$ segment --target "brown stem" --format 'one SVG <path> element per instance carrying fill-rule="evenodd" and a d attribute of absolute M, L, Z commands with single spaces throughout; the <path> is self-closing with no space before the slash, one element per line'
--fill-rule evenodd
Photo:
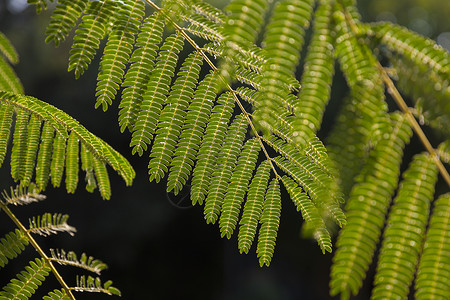
<path fill-rule="evenodd" d="M 76 300 L 71 290 L 62 277 L 56 269 L 51 260 L 41 248 L 29 231 L 16 217 L 7 206 L 3 201 L 0 201 L 0 208 L 4 210 L 7 215 L 26 236 L 30 243 L 35 249 L 43 259 L 44 259 L 54 275 L 65 291 L 68 297 L 72 300 Z"/>
<path fill-rule="evenodd" d="M 387 88 L 388 93 L 390 94 L 400 109 L 405 115 L 409 122 L 414 132 L 418 135 L 419 139 L 429 153 L 431 157 L 436 164 L 439 171 L 450 188 L 450 176 L 442 162 L 417 121 L 411 112 L 398 90 L 382 65 L 377 60 L 376 66 L 379 71 L 384 82 Z M 353 19 L 347 11 L 344 5 L 342 6 L 346 21 L 351 30 L 354 35 L 358 35 L 358 29 Z"/>

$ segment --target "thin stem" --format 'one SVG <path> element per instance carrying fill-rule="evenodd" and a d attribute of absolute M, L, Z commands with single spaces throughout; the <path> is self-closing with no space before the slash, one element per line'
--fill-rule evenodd
<path fill-rule="evenodd" d="M 429 153 L 431 157 L 434 161 L 439 171 L 450 188 L 450 176 L 433 147 L 409 108 L 385 69 L 382 66 L 379 61 L 376 61 L 376 66 L 379 71 L 384 82 L 387 87 L 387 91 L 392 97 L 400 109 L 405 115 L 409 122 L 414 132 L 418 135 L 419 139 Z M 350 15 L 345 8 L 345 6 L 341 3 L 344 13 L 345 18 L 348 25 L 351 29 L 352 33 L 356 36 L 358 35 L 358 28 L 355 23 L 353 19 Z"/>
<path fill-rule="evenodd" d="M 236 103 L 244 115 L 256 137 L 257 137 L 260 144 L 263 152 L 270 164 L 277 180 L 282 178 L 277 172 L 272 159 L 269 155 L 263 143 L 262 139 L 252 121 L 250 117 L 252 115 L 247 112 L 242 104 L 239 99 L 236 92 L 223 77 L 224 76 L 219 75 L 221 80 L 225 83 L 227 90 L 231 92 Z M 199 52 L 203 58 L 214 72 L 218 71 L 218 69 L 211 60 L 206 54 L 201 47 L 199 47 L 196 43 L 185 31 L 185 30 L 172 20 L 169 16 L 165 15 L 168 20 L 170 21 L 177 31 L 179 31 L 181 34 L 195 50 Z M 154 3 L 150 0 L 145 0 L 149 5 L 153 7 L 156 11 L 161 12 L 161 8 Z"/>
<path fill-rule="evenodd" d="M 415 118 L 408 107 L 397 89 L 389 76 L 379 62 L 377 66 L 386 85 L 388 89 L 388 93 L 392 96 L 394 100 L 406 116 L 410 123 L 413 129 L 428 152 L 437 165 L 439 171 L 450 188 L 450 176 L 445 167 L 442 163 L 439 157 Z"/>
<path fill-rule="evenodd" d="M 30 243 L 35 249 L 43 259 L 44 259 L 54 275 L 65 291 L 68 297 L 72 300 L 76 300 L 71 290 L 57 270 L 53 264 L 51 260 L 41 248 L 33 237 L 30 232 L 16 217 L 3 201 L 0 201 L 0 208 L 4 210 L 7 215 L 26 236 Z"/>

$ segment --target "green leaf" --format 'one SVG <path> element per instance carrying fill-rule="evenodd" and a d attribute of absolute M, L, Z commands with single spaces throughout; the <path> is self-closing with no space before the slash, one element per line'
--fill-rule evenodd
<path fill-rule="evenodd" d="M 105 112 L 110 104 L 111 105 L 114 98 L 122 82 L 123 77 L 135 40 L 135 36 L 138 32 L 138 29 L 144 14 L 144 1 L 124 0 L 120 2 L 120 8 L 117 12 L 117 18 L 109 37 L 100 62 L 100 70 L 97 78 L 96 99 L 95 109 L 101 105 Z"/>
<path fill-rule="evenodd" d="M 3 103 L 1 104 L 0 105 L 0 167 L 3 163 L 4 159 L 6 155 L 7 148 L 10 135 L 10 130 L 12 122 L 13 110 L 14 112 L 13 107 Z"/>
<path fill-rule="evenodd" d="M 28 244 L 28 240 L 25 235 L 18 228 L 14 232 L 10 232 L 0 239 L 0 267 L 2 268 L 11 260 L 17 257 L 25 248 Z"/>
<path fill-rule="evenodd" d="M 450 227 L 450 194 L 448 193 L 439 197 L 435 202 L 431 218 L 423 247 L 423 252 L 420 261 L 416 277 L 415 288 L 415 298 L 419 300 L 426 299 L 448 299 L 450 296 L 450 255 L 449 257 L 450 249 L 449 235 Z"/>
<path fill-rule="evenodd" d="M 67 143 L 66 164 L 66 175 L 65 179 L 67 192 L 70 193 L 74 193 L 76 189 L 78 181 L 79 159 L 79 141 L 77 136 L 73 130 L 70 135 Z"/>
<path fill-rule="evenodd" d="M 324 111 L 330 97 L 331 88 L 334 72 L 334 33 L 332 15 L 332 5 L 329 3 L 321 3 L 315 12 L 314 19 L 313 35 L 309 44 L 304 66 L 301 82 L 301 88 L 295 108 L 295 112 L 298 117 L 295 122 L 296 132 L 303 136 L 303 140 L 308 140 L 314 136 L 316 132 L 320 128 Z"/>
<path fill-rule="evenodd" d="M 256 250 L 261 268 L 264 264 L 269 267 L 274 251 L 275 245 L 280 219 L 281 205 L 281 196 L 280 187 L 277 179 L 273 178 L 266 192 L 265 199 L 260 221 L 261 225 L 259 232 L 257 250 Z"/>
<path fill-rule="evenodd" d="M 88 67 L 96 52 L 99 47 L 100 42 L 105 36 L 109 26 L 107 23 L 112 15 L 114 15 L 114 11 L 116 8 L 114 1 L 90 1 L 80 24 L 75 32 L 74 40 L 70 54 L 68 71 L 74 70 L 75 77 L 79 78 Z"/>
<path fill-rule="evenodd" d="M 28 125 L 27 142 L 25 159 L 24 164 L 24 172 L 23 179 L 21 179 L 21 183 L 26 186 L 30 184 L 34 171 L 37 152 L 39 144 L 40 135 L 41 121 L 36 115 L 31 115 Z"/>
<path fill-rule="evenodd" d="M 218 98 L 217 103 L 213 108 L 207 124 L 197 156 L 197 162 L 193 170 L 193 174 L 191 192 L 191 199 L 193 204 L 197 203 L 202 204 L 205 198 L 208 193 L 209 185 L 212 179 L 212 175 L 215 169 L 215 165 L 219 154 L 220 148 L 226 135 L 227 124 L 232 115 L 234 96 L 230 93 L 224 93 Z"/>
<path fill-rule="evenodd" d="M 145 19 L 140 29 L 140 32 L 136 40 L 135 49 L 129 61 L 131 64 L 126 74 L 122 87 L 124 87 L 120 104 L 119 119 L 119 123 L 122 133 L 127 127 L 131 132 L 136 121 L 140 105 L 143 99 L 143 95 L 146 89 L 151 71 L 154 66 L 154 60 L 157 54 L 158 46 L 161 42 L 164 25 L 163 18 L 161 13 L 155 13 Z"/>
<path fill-rule="evenodd" d="M 36 290 L 42 283 L 48 275 L 50 271 L 50 267 L 46 264 L 44 260 L 36 258 L 35 261 L 30 261 L 29 265 L 24 268 L 26 269 L 17 274 L 17 278 L 12 278 L 9 284 L 3 287 L 3 291 L 0 291 L 0 296 L 2 299 L 28 299 L 32 297 Z"/>
<path fill-rule="evenodd" d="M 372 294 L 372 299 L 388 299 L 396 297 L 406 299 L 410 291 L 410 286 L 414 277 L 420 252 L 422 251 L 423 237 L 425 232 L 428 219 L 430 204 L 433 198 L 434 189 L 437 179 L 438 171 L 434 161 L 430 158 L 428 154 L 420 154 L 415 156 L 409 167 L 403 174 L 403 179 L 396 197 L 393 202 L 385 230 L 379 256 Z"/>
<path fill-rule="evenodd" d="M 155 140 L 150 155 L 149 169 L 150 181 L 154 180 L 158 182 L 163 178 L 169 167 L 185 120 L 186 112 L 194 92 L 201 67 L 202 59 L 199 52 L 195 52 L 190 54 L 181 67 L 178 76 L 166 101 L 166 105 L 159 116 Z M 174 186 L 176 195 L 179 191 L 179 189 Z M 169 192 L 173 186 L 168 186 Z"/>
<path fill-rule="evenodd" d="M 392 196 L 397 187 L 404 147 L 412 133 L 406 118 L 400 114 L 392 114 L 391 118 L 392 126 L 385 139 L 379 141 L 371 152 L 367 162 L 356 179 L 356 183 L 352 189 L 345 208 L 347 219 L 347 224 L 340 232 L 337 242 L 337 250 L 333 260 L 330 286 L 332 295 L 339 293 L 345 298 L 349 297 L 351 292 L 355 295 L 360 288 L 376 248 Z"/>
<path fill-rule="evenodd" d="M 314 237 L 317 241 L 323 253 L 332 251 L 331 239 L 330 235 L 320 214 L 318 209 L 305 192 L 290 178 L 286 176 L 282 176 L 282 181 L 288 192 L 292 200 L 297 208 L 297 211 L 301 211 L 302 217 L 308 224 L 312 228 Z"/>
<path fill-rule="evenodd" d="M 36 167 L 36 176 L 35 181 L 40 190 L 45 190 L 48 181 L 50 176 L 50 169 L 54 137 L 55 133 L 54 129 L 49 123 L 45 122 L 42 130 L 41 139 L 37 160 Z"/>
<path fill-rule="evenodd" d="M 255 175 L 250 184 L 247 198 L 239 224 L 240 224 L 238 238 L 238 247 L 241 253 L 243 252 L 247 254 L 250 249 L 256 233 L 257 226 L 259 222 L 264 203 L 264 196 L 266 192 L 269 181 L 271 167 L 269 161 L 265 159 L 258 167 Z"/>
<path fill-rule="evenodd" d="M 147 145 L 151 143 L 156 129 L 159 116 L 166 101 L 170 83 L 174 73 L 179 53 L 183 46 L 183 39 L 181 34 L 177 34 L 169 36 L 161 47 L 156 65 L 149 78 L 148 85 L 145 92 L 136 121 L 133 127 L 132 137 L 130 147 L 133 147 L 132 153 L 135 154 L 137 151 L 140 156 L 147 150 Z"/>
<path fill-rule="evenodd" d="M 50 22 L 46 29 L 46 34 L 47 36 L 45 40 L 48 44 L 53 41 L 56 47 L 65 40 L 69 33 L 72 28 L 76 26 L 77 21 L 85 10 L 89 2 L 84 0 L 58 0 L 58 4 L 56 5 L 56 9 L 53 11 Z"/>
<path fill-rule="evenodd" d="M 243 149 L 238 159 L 234 169 L 223 201 L 222 210 L 219 221 L 220 232 L 222 237 L 226 236 L 229 240 L 237 224 L 242 202 L 244 201 L 244 197 L 248 189 L 248 184 L 251 178 L 255 168 L 258 155 L 261 149 L 261 143 L 256 137 L 245 142 Z"/>
<path fill-rule="evenodd" d="M 66 294 L 65 290 L 63 289 L 59 290 L 54 290 L 50 292 L 49 293 L 48 295 L 43 297 L 43 300 L 70 300 L 70 299 Z"/>
<path fill-rule="evenodd" d="M 13 144 L 11 158 L 11 174 L 14 180 L 17 181 L 22 180 L 24 175 L 24 162 L 26 158 L 27 136 L 28 130 L 27 130 L 29 118 L 29 114 L 23 111 L 19 111 L 16 116 L 16 120 L 14 133 L 13 138 Z"/>
<path fill-rule="evenodd" d="M 29 219 L 29 232 L 37 234 L 44 236 L 48 236 L 52 234 L 55 234 L 59 232 L 66 232 L 73 236 L 76 231 L 75 228 L 67 224 L 67 221 L 69 217 L 68 215 L 63 215 L 58 213 L 52 214 L 48 213 L 44 213 L 43 215 L 38 216 L 34 216 Z"/>
<path fill-rule="evenodd" d="M 168 176 L 167 191 L 173 190 L 176 194 L 180 191 L 190 176 L 201 142 L 201 138 L 205 130 L 217 91 L 217 74 L 209 74 L 200 82 L 187 111 L 185 119 L 176 148 L 174 152 L 174 157 L 171 162 L 170 167 L 170 171 Z"/>
<path fill-rule="evenodd" d="M 91 133 L 74 119 L 51 105 L 31 97 L 0 91 L 0 103 L 15 108 L 17 114 L 11 159 L 11 172 L 15 180 L 20 180 L 22 184 L 29 184 L 32 175 L 35 161 L 37 155 L 36 180 L 39 188 L 42 189 L 46 186 L 50 167 L 51 182 L 55 186 L 59 186 L 64 172 L 66 167 L 66 183 L 68 191 L 74 191 L 78 179 L 79 159 L 79 142 L 84 151 L 89 153 L 103 164 L 108 164 L 125 180 L 126 184 L 130 185 L 135 175 L 134 171 L 128 161 L 103 141 Z M 106 189 L 101 192 L 105 198 L 110 193 L 109 186 L 104 179 L 102 188 Z M 39 152 L 37 153 L 41 121 L 44 123 Z M 7 142 L 8 137 L 5 133 L 0 141 L 0 145 Z M 86 169 L 87 175 L 92 180 L 92 169 Z M 90 191 L 95 185 L 91 180 L 89 186 Z M 8 115 L 6 113 L 4 123 L 8 124 Z"/>
<path fill-rule="evenodd" d="M 226 192 L 232 176 L 232 172 L 236 164 L 237 159 L 241 151 L 248 124 L 245 116 L 241 114 L 236 117 L 230 125 L 223 144 L 218 154 L 217 161 L 213 170 L 211 180 L 209 183 L 208 193 L 205 201 L 204 216 L 207 223 L 215 223 L 220 215 Z"/>

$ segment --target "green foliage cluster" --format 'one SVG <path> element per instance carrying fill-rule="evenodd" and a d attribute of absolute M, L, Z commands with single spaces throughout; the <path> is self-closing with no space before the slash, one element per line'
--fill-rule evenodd
<path fill-rule="evenodd" d="M 53 214 L 48 213 L 30 218 L 28 228 L 17 218 L 10 208 L 11 205 L 25 205 L 44 200 L 45 196 L 38 193 L 35 184 L 27 188 L 22 186 L 12 189 L 10 195 L 3 193 L 4 200 L 0 200 L 0 207 L 16 225 L 17 229 L 8 233 L 0 241 L 0 268 L 4 268 L 11 260 L 16 258 L 24 251 L 27 246 L 32 246 L 40 257 L 30 261 L 28 266 L 7 284 L 0 293 L 0 299 L 4 300 L 11 299 L 29 299 L 52 272 L 61 285 L 62 289 L 49 292 L 43 299 L 48 300 L 60 299 L 65 300 L 75 299 L 72 291 L 83 292 L 96 292 L 111 295 L 120 295 L 120 291 L 111 285 L 113 281 L 108 281 L 102 284 L 100 278 L 89 275 L 77 276 L 76 286 L 70 288 L 55 267 L 55 264 L 66 265 L 74 267 L 100 275 L 101 271 L 107 268 L 106 264 L 83 253 L 79 259 L 75 253 L 57 249 L 50 249 L 50 256 L 41 248 L 34 236 L 38 235 L 47 236 L 63 232 L 73 235 L 77 229 L 67 224 L 68 216 L 57 213 Z"/>
<path fill-rule="evenodd" d="M 241 252 L 248 253 L 257 235 L 256 251 L 261 266 L 270 264 L 274 251 L 282 206 L 281 187 L 285 189 L 304 220 L 304 232 L 315 238 L 324 253 L 332 250 L 331 230 L 334 223 L 341 227 L 331 270 L 330 293 L 345 299 L 358 293 L 381 240 L 372 299 L 406 299 L 414 280 L 416 299 L 449 299 L 450 293 L 449 193 L 432 202 L 439 171 L 450 186 L 449 176 L 442 163 L 449 163 L 450 73 L 449 53 L 433 41 L 391 23 L 363 23 L 353 0 L 279 0 L 272 5 L 270 0 L 232 0 L 222 11 L 200 0 L 162 1 L 161 7 L 149 0 L 59 0 L 47 28 L 47 41 L 59 46 L 75 28 L 68 69 L 78 78 L 88 68 L 102 41 L 106 39 L 98 73 L 95 106 L 107 111 L 120 91 L 118 124 L 122 130 L 131 132 L 130 146 L 133 154 L 149 153 L 149 180 L 159 182 L 167 175 L 167 191 L 179 192 L 190 182 L 192 203 L 203 205 L 205 222 L 219 224 L 221 236 L 229 238 L 238 229 L 238 247 Z M 58 186 L 65 162 L 67 191 L 74 192 L 78 175 L 79 154 L 88 179 L 87 190 L 92 190 L 96 181 L 104 198 L 110 198 L 105 164 L 110 164 L 129 184 L 135 173 L 122 157 L 68 116 L 45 103 L 19 94 L 21 90 L 9 68 L 1 83 L 2 92 L 1 147 L 6 148 L 14 110 L 16 115 L 11 164 L 13 178 L 25 185 L 30 184 L 34 167 L 38 186 L 43 189 L 49 174 L 53 184 Z M 324 144 L 316 136 L 329 101 L 336 64 L 344 76 L 350 91 L 340 104 L 335 123 Z M 403 155 L 414 131 L 428 150 L 416 155 L 401 175 Z M 423 123 L 440 134 L 442 143 L 434 150 L 410 111 Z M 311 33 L 300 81 L 295 76 L 308 29 Z M 4 55 L 12 62 L 16 61 L 10 47 L 2 37 Z M 408 108 L 396 88 L 414 99 L 415 108 Z M 92 280 L 79 277 L 79 287 L 102 287 Z M 40 147 L 46 156 L 38 169 L 41 150 L 36 158 L 41 122 L 43 122 Z M 400 110 L 389 110 L 386 93 L 390 93 Z M 47 7 L 47 0 L 33 0 L 38 12 Z M 185 59 L 179 55 L 183 49 L 189 53 Z"/>

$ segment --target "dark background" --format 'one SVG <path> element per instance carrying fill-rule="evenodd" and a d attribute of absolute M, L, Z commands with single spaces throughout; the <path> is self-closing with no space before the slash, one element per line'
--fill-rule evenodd
<path fill-rule="evenodd" d="M 37 16 L 33 8 L 21 7 L 22 0 L 0 0 L 0 30 L 14 43 L 22 61 L 14 68 L 24 84 L 26 94 L 51 103 L 74 117 L 89 130 L 103 139 L 130 160 L 137 173 L 133 186 L 127 188 L 122 179 L 111 170 L 112 199 L 104 202 L 97 191 L 92 194 L 85 192 L 81 173 L 79 188 L 74 195 L 66 194 L 64 187 L 56 189 L 49 187 L 45 194 L 49 197 L 42 203 L 12 209 L 24 222 L 28 216 L 48 212 L 70 213 L 69 224 L 76 227 L 79 232 L 73 237 L 62 234 L 39 240 L 45 250 L 51 247 L 89 254 L 104 261 L 111 267 L 102 274 L 103 280 L 112 279 L 123 295 L 124 299 L 330 299 L 328 292 L 329 270 L 332 254 L 323 255 L 315 241 L 302 239 L 300 235 L 301 217 L 292 203 L 285 196 L 282 203 L 282 215 L 276 250 L 270 267 L 260 268 L 254 246 L 249 255 L 239 255 L 236 234 L 229 240 L 221 239 L 217 225 L 207 225 L 203 219 L 202 207 L 189 207 L 188 188 L 176 197 L 165 192 L 165 182 L 159 184 L 149 183 L 147 173 L 148 155 L 132 156 L 129 146 L 130 136 L 128 132 L 121 134 L 117 124 L 118 98 L 106 113 L 94 109 L 96 76 L 99 54 L 86 73 L 79 80 L 75 80 L 73 74 L 66 72 L 71 40 L 65 42 L 57 48 L 50 44 L 45 44 L 45 28 L 49 20 L 49 10 Z M 450 25 L 447 19 L 450 14 L 450 0 L 359 1 L 364 21 L 389 20 L 399 23 L 437 40 L 445 47 L 450 48 Z M 4 286 L 10 278 L 24 267 L 27 261 L 22 257 L 0 271 L 0 286 Z M 332 105 L 336 104 L 345 92 L 345 83 L 338 72 L 333 85 Z M 1 189 L 7 189 L 12 186 L 8 157 L 0 171 Z M 0 218 L 0 236 L 14 229 L 12 222 L 3 215 Z M 372 269 L 362 291 L 356 299 L 369 299 Z M 114 299 L 103 295 L 77 294 L 78 299 Z M 69 282 L 74 276 L 71 267 L 58 267 Z M 44 294 L 57 285 L 52 285 L 53 279 L 50 275 L 42 290 Z M 29 246 L 25 253 L 30 258 L 34 256 L 33 249 Z M 327 120 L 321 133 L 325 136 L 330 124 Z M 183 209 L 172 204 L 179 201 Z M 332 119 L 332 114 L 328 111 L 326 118 Z M 223 6 L 226 1 L 214 1 Z"/>

